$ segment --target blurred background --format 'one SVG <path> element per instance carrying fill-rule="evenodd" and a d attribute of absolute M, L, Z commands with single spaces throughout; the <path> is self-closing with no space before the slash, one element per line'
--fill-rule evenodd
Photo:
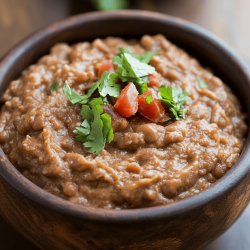
<path fill-rule="evenodd" d="M 250 65 L 250 0 L 0 0 L 0 57 L 4 55 L 12 46 L 32 32 L 50 23 L 64 18 L 73 15 L 96 10 L 101 10 L 105 11 L 115 9 L 139 9 L 155 11 L 183 18 L 206 28 L 225 41 Z M 250 205 L 248 208 L 236 223 L 223 235 L 203 250 L 250 250 Z M 7 250 L 14 250 L 18 249 L 31 250 L 38 249 L 21 237 L 0 218 L 0 249 Z"/>
<path fill-rule="evenodd" d="M 119 8 L 142 9 L 156 11 L 184 18 L 200 25 L 211 31 L 226 41 L 244 57 L 250 64 L 250 33 L 249 29 L 250 19 L 250 0 L 0 0 L 0 56 L 14 44 L 31 32 L 45 25 L 68 16 L 98 9 L 115 9 Z"/>

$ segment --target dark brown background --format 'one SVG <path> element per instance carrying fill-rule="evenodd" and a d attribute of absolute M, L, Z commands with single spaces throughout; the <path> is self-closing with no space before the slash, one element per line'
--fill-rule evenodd
<path fill-rule="evenodd" d="M 250 0 L 161 0 L 143 0 L 139 1 L 131 0 L 131 8 L 137 8 L 157 11 L 184 18 L 200 25 L 211 31 L 224 40 L 236 50 L 249 65 L 250 63 Z M 70 15 L 93 10 L 93 7 L 89 1 L 85 0 L 0 0 L 0 57 L 14 44 L 31 32 L 47 24 Z M 223 235 L 211 244 L 206 250 L 250 250 L 250 205 L 237 222 Z M 36 248 L 16 233 L 0 218 L 0 249 L 7 250 L 25 249 L 26 250 L 35 250 Z"/>

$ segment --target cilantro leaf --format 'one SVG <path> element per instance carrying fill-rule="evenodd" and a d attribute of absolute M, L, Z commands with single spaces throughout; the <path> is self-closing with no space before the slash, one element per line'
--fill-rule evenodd
<path fill-rule="evenodd" d="M 87 92 L 84 98 L 85 99 L 80 102 L 83 104 L 87 103 L 92 96 L 94 92 L 98 89 L 99 94 L 103 97 L 105 97 L 108 95 L 114 97 L 115 97 L 119 96 L 121 89 L 120 85 L 116 83 L 117 79 L 118 79 L 118 75 L 115 73 L 108 72 L 104 72 L 99 80 L 92 85 L 91 87 Z"/>
<path fill-rule="evenodd" d="M 97 105 L 92 105 L 91 108 L 93 116 L 93 119 L 90 124 L 90 131 L 83 142 L 84 147 L 91 153 L 97 154 L 104 148 L 105 142 L 103 135 L 103 123 L 101 117 L 101 108 Z"/>
<path fill-rule="evenodd" d="M 121 89 L 120 85 L 116 83 L 118 76 L 116 73 L 106 72 L 104 72 L 101 78 L 91 86 L 88 90 L 86 94 L 82 95 L 81 95 L 76 92 L 67 84 L 64 85 L 63 91 L 65 95 L 72 104 L 76 104 L 79 103 L 84 104 L 88 103 L 90 99 L 96 90 L 98 90 L 100 95 L 105 98 L 108 95 L 114 97 L 115 97 L 119 96 Z"/>
<path fill-rule="evenodd" d="M 148 86 L 146 82 L 140 85 L 140 93 L 142 94 L 146 92 L 147 92 L 148 88 Z"/>
<path fill-rule="evenodd" d="M 144 53 L 140 54 L 136 54 L 131 51 L 130 49 L 126 48 L 119 48 L 119 55 L 120 57 L 123 53 L 127 53 L 134 57 L 140 61 L 144 63 L 148 64 L 156 54 L 156 52 L 152 51 L 148 51 Z"/>
<path fill-rule="evenodd" d="M 125 53 L 123 54 L 125 66 L 127 70 L 128 75 L 131 77 L 138 78 L 146 76 L 151 73 L 155 73 L 155 69 L 151 66 L 147 64 L 140 61 L 128 53 Z"/>
<path fill-rule="evenodd" d="M 197 83 L 197 87 L 201 89 L 209 88 L 208 87 L 208 86 L 206 82 L 201 79 L 202 78 L 197 77 L 196 79 Z"/>
<path fill-rule="evenodd" d="M 152 95 L 153 94 L 149 94 L 146 98 L 145 100 L 148 105 L 152 103 L 153 100 Z"/>
<path fill-rule="evenodd" d="M 100 96 L 112 95 L 113 96 L 117 94 L 119 95 L 120 89 L 116 85 L 116 76 L 106 71 L 102 78 L 93 85 L 84 96 L 77 93 L 66 84 L 63 89 L 65 95 L 69 100 L 73 104 L 79 103 L 82 104 L 80 114 L 83 120 L 80 126 L 75 128 L 73 132 L 76 136 L 76 140 L 82 143 L 88 152 L 92 153 L 97 154 L 105 147 L 106 142 L 110 142 L 113 140 L 114 136 L 111 119 L 109 115 L 103 112 L 102 106 L 104 103 L 103 97 L 96 98 L 90 99 L 90 98 L 97 88 L 100 88 Z M 111 82 L 109 78 L 113 79 Z"/>
<path fill-rule="evenodd" d="M 130 48 L 126 48 L 123 47 L 119 48 L 119 51 L 118 56 L 120 56 L 124 53 L 128 53 L 132 55 L 133 55 L 133 53 Z"/>
<path fill-rule="evenodd" d="M 110 143 L 113 140 L 114 136 L 112 125 L 111 117 L 107 113 L 103 113 L 102 105 L 104 101 L 100 98 L 93 98 L 87 105 L 83 105 L 80 112 L 81 116 L 84 120 L 79 127 L 78 127 L 73 131 L 76 135 L 76 140 L 82 143 L 88 152 L 92 153 L 97 154 L 103 149 L 106 143 Z"/>
<path fill-rule="evenodd" d="M 90 107 L 87 105 L 82 105 L 81 109 L 80 114 L 82 118 L 83 119 L 87 119 L 85 120 L 91 121 L 92 117 L 93 117 L 92 114 Z"/>
<path fill-rule="evenodd" d="M 98 81 L 96 82 L 90 87 L 85 95 L 83 95 L 83 100 L 82 98 L 81 104 L 86 104 L 89 100 L 90 98 L 93 94 L 98 88 L 100 84 L 100 82 Z"/>
<path fill-rule="evenodd" d="M 118 79 L 118 75 L 115 73 L 108 72 L 104 72 L 102 75 L 102 76 L 99 81 L 99 85 L 98 88 L 99 92 L 102 97 L 106 97 L 108 95 L 113 97 L 117 97 L 119 96 L 121 91 L 121 87 L 120 85 L 116 83 Z"/>
<path fill-rule="evenodd" d="M 63 91 L 68 100 L 73 104 L 79 103 L 80 102 L 84 100 L 85 100 L 85 96 L 81 95 L 76 92 L 71 88 L 69 88 L 71 87 L 67 84 L 66 83 L 63 89 Z"/>
<path fill-rule="evenodd" d="M 103 107 L 99 106 L 103 104 L 103 102 L 102 98 L 98 97 L 100 98 L 93 98 L 89 103 L 89 105 L 90 107 L 97 106 L 98 110 L 101 112 L 102 112 L 102 108 Z"/>
<path fill-rule="evenodd" d="M 105 113 L 101 115 L 101 118 L 104 126 L 103 131 L 105 142 L 107 141 L 109 143 L 114 139 L 114 135 L 112 127 L 112 121 L 110 115 L 109 115 L 106 113 Z"/>
<path fill-rule="evenodd" d="M 50 91 L 51 89 L 51 92 L 57 91 L 59 87 L 59 83 L 58 82 L 54 82 L 52 85 Z"/>
<path fill-rule="evenodd" d="M 76 140 L 80 142 L 85 141 L 87 135 L 89 135 L 90 131 L 90 125 L 88 121 L 86 120 L 85 120 L 81 123 L 81 127 L 76 127 L 73 132 L 74 133 L 76 134 Z"/>
<path fill-rule="evenodd" d="M 133 56 L 124 49 L 120 49 L 120 51 L 119 55 L 114 57 L 113 62 L 113 63 L 117 65 L 117 71 L 116 71 L 120 79 L 124 82 L 133 82 L 139 86 L 145 83 L 145 77 L 149 76 L 147 75 L 155 73 L 155 69 L 151 66 L 143 62 L 142 62 L 135 57 Z"/>
<path fill-rule="evenodd" d="M 185 103 L 188 99 L 188 93 L 185 91 L 181 91 L 183 90 L 179 87 L 163 86 L 162 85 L 159 89 L 159 99 L 165 103 L 168 107 L 175 119 L 178 120 L 183 119 L 185 115 L 185 110 L 186 112 L 184 105 Z"/>
<path fill-rule="evenodd" d="M 142 62 L 143 62 L 148 64 L 156 54 L 156 52 L 151 51 L 147 51 L 149 52 L 146 52 L 142 54 L 135 55 L 136 58 Z"/>

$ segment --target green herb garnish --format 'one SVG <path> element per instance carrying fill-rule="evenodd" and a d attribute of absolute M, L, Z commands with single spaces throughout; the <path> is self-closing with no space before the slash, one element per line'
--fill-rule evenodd
<path fill-rule="evenodd" d="M 201 89 L 209 88 L 208 87 L 208 86 L 206 82 L 201 79 L 201 78 L 198 77 L 196 78 L 197 82 L 197 87 Z"/>
<path fill-rule="evenodd" d="M 169 109 L 173 115 L 176 120 L 178 120 L 183 119 L 185 115 L 185 111 L 186 111 L 184 107 L 185 102 L 189 99 L 188 98 L 187 96 L 189 94 L 185 91 L 181 91 L 183 90 L 179 87 L 163 86 L 162 85 L 159 89 L 159 99 L 166 104 Z"/>
<path fill-rule="evenodd" d="M 140 61 L 148 64 L 156 54 L 156 52 L 150 51 L 148 52 L 146 52 L 142 54 L 135 55 L 136 58 Z"/>
<path fill-rule="evenodd" d="M 111 142 L 114 136 L 113 131 L 111 124 L 111 118 L 108 114 L 104 113 L 102 107 L 100 106 L 104 104 L 104 99 L 107 95 L 112 96 L 118 96 L 120 92 L 120 87 L 115 82 L 117 78 L 114 73 L 104 72 L 100 80 L 93 84 L 92 86 L 85 95 L 81 95 L 76 92 L 66 83 L 63 89 L 64 93 L 68 100 L 73 104 L 79 103 L 82 104 L 80 114 L 83 120 L 80 126 L 75 128 L 74 132 L 76 135 L 76 140 L 82 143 L 87 150 L 91 153 L 97 154 L 104 148 L 105 144 Z M 92 95 L 97 89 L 101 97 L 97 98 L 90 99 Z"/>
<path fill-rule="evenodd" d="M 117 70 L 116 72 L 121 80 L 124 82 L 132 82 L 136 85 L 140 92 L 141 92 L 141 87 L 146 81 L 147 83 L 147 75 L 155 73 L 155 68 L 139 60 L 124 49 L 120 49 L 120 51 L 119 55 L 115 56 L 113 60 L 113 63 L 117 65 Z"/>
<path fill-rule="evenodd" d="M 146 92 L 147 92 L 148 88 L 148 86 L 146 82 L 144 82 L 141 86 L 140 84 L 139 91 L 141 94 L 142 94 Z"/>
<path fill-rule="evenodd" d="M 54 82 L 52 85 L 50 91 L 51 89 L 51 92 L 57 91 L 59 87 L 59 83 L 58 82 Z"/>
<path fill-rule="evenodd" d="M 114 97 L 118 97 L 120 94 L 121 90 L 121 86 L 118 84 L 117 83 L 118 78 L 118 74 L 109 72 L 104 72 L 102 75 L 102 76 L 98 82 L 99 82 L 98 89 L 101 96 L 104 97 L 109 96 Z"/>
<path fill-rule="evenodd" d="M 101 106 L 103 102 L 102 98 L 94 98 L 87 104 L 82 105 L 81 109 L 80 114 L 83 119 L 83 121 L 80 126 L 81 127 L 76 127 L 74 131 L 73 131 L 76 135 L 76 140 L 82 143 L 88 152 L 92 153 L 97 154 L 104 148 L 105 144 L 111 142 L 114 136 L 112 127 L 111 122 L 111 118 L 108 114 L 104 113 Z M 77 94 L 77 98 L 74 97 L 76 92 L 71 89 L 68 85 L 65 85 L 66 94 L 64 90 L 66 96 L 72 103 L 80 99 L 81 95 Z M 73 102 L 72 102 L 72 97 L 73 95 Z"/>
<path fill-rule="evenodd" d="M 119 96 L 121 89 L 120 85 L 116 83 L 118 76 L 116 73 L 106 72 L 104 72 L 101 78 L 90 87 L 86 94 L 82 95 L 79 94 L 72 89 L 70 88 L 68 84 L 65 84 L 63 91 L 65 95 L 72 104 L 76 104 L 78 103 L 85 104 L 89 102 L 92 96 L 97 89 L 100 95 L 103 98 L 107 96 L 115 97 Z"/>
<path fill-rule="evenodd" d="M 124 53 L 127 53 L 134 57 L 140 61 L 144 63 L 148 64 L 156 54 L 157 53 L 153 51 L 149 51 L 141 54 L 137 54 L 133 53 L 130 49 L 126 48 L 121 48 L 120 47 L 118 56 L 120 56 Z"/>
<path fill-rule="evenodd" d="M 73 89 L 72 90 L 68 84 L 65 84 L 63 88 L 64 95 L 66 96 L 69 101 L 73 104 L 80 103 L 81 101 L 85 101 L 86 99 L 85 95 L 81 95 L 76 92 Z M 93 88 L 93 85 L 92 86 Z"/>
<path fill-rule="evenodd" d="M 153 100 L 152 94 L 150 94 L 145 98 L 147 99 L 145 99 L 147 104 L 151 104 Z"/>
<path fill-rule="evenodd" d="M 101 106 L 103 102 L 101 98 L 95 98 L 90 101 L 89 106 L 83 105 L 82 109 L 85 109 L 85 111 L 81 113 L 84 114 L 83 118 L 84 120 L 80 127 L 78 127 L 73 131 L 76 135 L 77 140 L 81 142 L 87 150 L 91 153 L 98 154 L 104 147 L 107 142 L 111 142 L 114 137 L 113 131 L 111 123 L 111 118 L 108 114 L 104 113 Z"/>

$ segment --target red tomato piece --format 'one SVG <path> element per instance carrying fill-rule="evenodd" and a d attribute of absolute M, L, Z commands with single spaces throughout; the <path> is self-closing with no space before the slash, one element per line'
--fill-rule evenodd
<path fill-rule="evenodd" d="M 114 107 L 117 113 L 124 117 L 129 117 L 135 115 L 138 109 L 138 92 L 134 84 L 133 83 L 129 83 L 122 91 L 115 104 Z"/>
<path fill-rule="evenodd" d="M 103 72 L 107 71 L 114 72 L 114 68 L 112 62 L 107 62 L 99 66 L 98 71 L 98 78 L 102 78 L 101 77 L 103 73 Z"/>
<path fill-rule="evenodd" d="M 113 68 L 115 72 L 117 69 L 117 65 L 115 64 L 113 64 Z"/>
<path fill-rule="evenodd" d="M 148 91 L 138 97 L 138 110 L 141 115 L 153 122 L 158 123 L 166 121 L 166 117 L 167 118 L 165 109 L 161 102 L 154 97 L 154 95 L 153 91 L 149 89 Z M 147 96 L 148 96 L 150 95 L 152 96 L 152 100 L 150 104 L 149 105 L 146 101 Z"/>
<path fill-rule="evenodd" d="M 149 81 L 148 86 L 151 87 L 155 87 L 159 88 L 160 86 L 160 81 L 158 76 L 154 74 L 149 74 L 148 77 Z"/>

